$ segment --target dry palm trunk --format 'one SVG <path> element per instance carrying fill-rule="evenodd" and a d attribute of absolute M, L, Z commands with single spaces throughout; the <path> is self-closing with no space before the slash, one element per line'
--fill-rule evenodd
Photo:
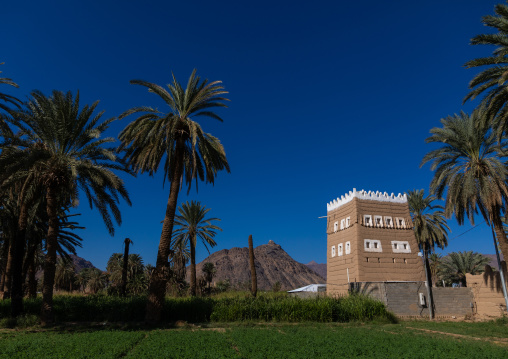
<path fill-rule="evenodd" d="M 121 294 L 124 298 L 126 296 L 127 276 L 128 261 L 129 251 L 129 246 L 131 242 L 130 238 L 126 238 L 124 242 L 125 242 L 125 247 L 123 260 L 122 277 L 122 281 Z"/>
<path fill-rule="evenodd" d="M 36 276 L 35 261 L 35 257 L 30 259 L 30 263 L 28 269 L 28 297 L 31 298 L 36 298 L 37 294 L 37 283 Z"/>
<path fill-rule="evenodd" d="M 57 211 L 56 189 L 50 185 L 47 189 L 46 199 L 47 201 L 47 212 L 49 220 L 49 225 L 46 240 L 46 254 L 44 264 L 43 286 L 42 291 L 43 296 L 42 300 L 41 317 L 41 324 L 46 325 L 52 323 L 54 320 L 53 305 L 53 289 L 55 277 L 57 241 L 59 225 Z"/>
<path fill-rule="evenodd" d="M 191 262 L 190 267 L 190 295 L 195 297 L 196 293 L 196 271 L 195 254 L 196 238 L 191 238 L 190 243 L 190 253 L 191 259 L 190 257 Z"/>
<path fill-rule="evenodd" d="M 255 265 L 255 259 L 254 255 L 253 242 L 252 235 L 249 235 L 248 241 L 249 247 L 249 256 L 251 275 L 251 293 L 253 297 L 257 297 L 257 277 Z"/>
<path fill-rule="evenodd" d="M 20 211 L 20 214 L 18 222 L 18 230 L 16 231 L 15 252 L 12 270 L 13 270 L 12 277 L 11 304 L 11 313 L 12 317 L 16 317 L 23 312 L 23 284 L 24 280 L 23 273 L 23 262 L 25 253 L 26 241 L 26 232 L 28 217 L 28 208 L 26 204 L 22 204 Z"/>
<path fill-rule="evenodd" d="M 14 260 L 15 253 L 15 249 L 14 238 L 10 238 L 12 239 L 9 242 L 9 247 L 8 251 L 7 262 L 5 272 L 4 289 L 3 294 L 3 298 L 1 299 L 6 299 L 10 298 L 11 294 L 12 276 Z"/>
<path fill-rule="evenodd" d="M 149 293 L 147 303 L 145 320 L 152 323 L 160 321 L 166 290 L 169 267 L 168 257 L 170 253 L 170 247 L 178 196 L 183 169 L 183 140 L 179 139 L 175 151 L 175 168 L 171 182 L 170 191 L 158 250 L 156 264 L 149 286 Z"/>

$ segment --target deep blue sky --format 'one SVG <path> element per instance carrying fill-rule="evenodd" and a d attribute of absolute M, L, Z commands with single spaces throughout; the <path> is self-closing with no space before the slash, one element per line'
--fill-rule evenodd
<path fill-rule="evenodd" d="M 428 166 L 419 167 L 422 156 L 432 148 L 424 142 L 432 127 L 440 125 L 439 120 L 463 109 L 469 112 L 474 104 L 462 105 L 469 81 L 477 71 L 464 69 L 463 64 L 470 59 L 490 54 L 491 48 L 469 45 L 469 38 L 489 30 L 481 24 L 481 16 L 493 13 L 493 6 L 501 1 L 479 0 L 441 1 L 403 1 L 268 1 L 247 2 L 235 1 L 85 1 L 9 1 L 2 4 L 0 60 L 2 75 L 17 81 L 20 89 L 1 89 L 24 99 L 34 88 L 49 94 L 52 89 L 79 91 L 83 104 L 99 100 L 106 117 L 114 117 L 132 107 L 144 105 L 167 109 L 157 98 L 142 87 L 130 85 L 129 79 L 142 79 L 163 85 L 170 82 L 172 71 L 183 84 L 195 67 L 203 78 L 223 81 L 231 100 L 229 108 L 219 111 L 225 121 L 199 120 L 205 130 L 220 138 L 225 147 L 231 167 L 231 174 L 219 173 L 215 186 L 200 184 L 199 193 L 182 191 L 178 202 L 196 199 L 211 208 L 210 215 L 222 219 L 217 249 L 247 246 L 248 235 L 253 234 L 255 246 L 274 240 L 299 262 L 326 262 L 326 220 L 317 217 L 326 215 L 326 203 L 354 188 L 400 193 L 415 188 L 428 188 L 432 175 Z M 80 221 L 87 229 L 80 232 L 85 241 L 77 253 L 103 269 L 111 253 L 122 251 L 122 240 L 129 236 L 134 242 L 133 251 L 142 255 L 146 263 L 154 264 L 169 187 L 162 188 L 162 174 L 152 178 L 146 175 L 125 179 L 133 204 L 132 208 L 122 203 L 123 224 L 116 230 L 116 237 L 110 237 L 99 215 L 89 210 L 84 200 L 76 211 L 82 213 Z M 490 231 L 483 225 L 452 241 L 446 251 L 471 250 L 494 253 Z M 115 136 L 132 118 L 114 123 L 109 134 Z M 460 227 L 451 219 L 452 239 L 472 226 Z M 208 253 L 199 246 L 196 257 L 200 262 Z"/>

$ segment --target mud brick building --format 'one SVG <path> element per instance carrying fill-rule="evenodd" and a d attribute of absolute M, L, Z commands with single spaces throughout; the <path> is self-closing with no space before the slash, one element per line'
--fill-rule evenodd
<path fill-rule="evenodd" d="M 423 282 L 425 278 L 422 260 L 418 255 L 419 249 L 415 238 L 406 195 L 398 195 L 376 192 L 358 191 L 354 190 L 327 204 L 327 295 L 338 295 L 347 293 L 352 283 L 379 282 Z"/>

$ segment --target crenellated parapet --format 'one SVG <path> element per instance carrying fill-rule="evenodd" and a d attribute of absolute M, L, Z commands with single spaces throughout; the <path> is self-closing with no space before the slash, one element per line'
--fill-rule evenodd
<path fill-rule="evenodd" d="M 390 196 L 387 192 L 382 193 L 378 191 L 368 191 L 368 192 L 364 190 L 358 191 L 354 188 L 353 190 L 327 204 L 327 210 L 328 212 L 340 207 L 356 198 L 364 200 L 371 200 L 384 202 L 403 203 L 407 203 L 407 194 L 401 194 L 399 193 L 396 197 L 393 192 Z"/>

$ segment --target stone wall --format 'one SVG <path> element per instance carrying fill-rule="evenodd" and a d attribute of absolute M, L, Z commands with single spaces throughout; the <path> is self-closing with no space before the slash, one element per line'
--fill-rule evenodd
<path fill-rule="evenodd" d="M 387 306 L 387 308 L 398 316 L 425 317 L 429 316 L 428 307 L 427 289 L 424 282 L 365 282 L 361 283 L 351 283 L 354 290 L 363 294 L 368 295 L 381 301 Z M 447 287 L 445 288 L 433 287 L 433 295 L 435 306 L 435 313 L 436 317 L 452 317 L 450 316 L 462 317 L 473 314 L 473 309 L 471 306 L 474 301 L 471 288 L 455 288 Z M 423 293 L 426 305 L 422 306 L 419 302 L 419 293 Z"/>
<path fill-rule="evenodd" d="M 499 317 L 506 314 L 506 304 L 503 295 L 500 274 L 499 272 L 493 272 L 490 266 L 486 266 L 484 274 L 475 275 L 467 274 L 466 277 L 466 281 L 469 288 L 471 288 L 474 298 L 474 302 L 475 306 L 474 310 L 476 314 L 482 317 Z M 507 279 L 506 264 L 503 260 L 502 267 L 504 270 L 505 279 Z"/>

